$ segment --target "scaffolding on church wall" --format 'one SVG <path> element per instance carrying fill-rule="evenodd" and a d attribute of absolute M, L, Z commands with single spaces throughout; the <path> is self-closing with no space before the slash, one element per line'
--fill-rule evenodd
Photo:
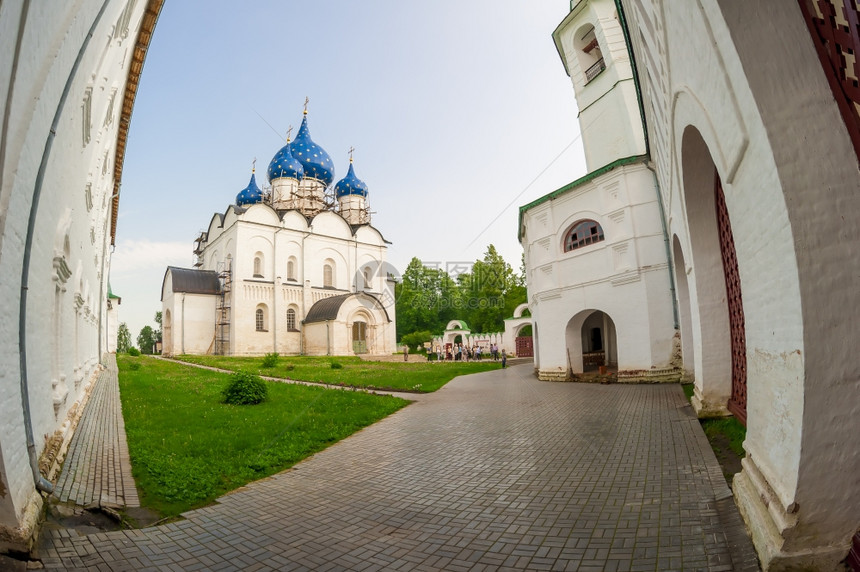
<path fill-rule="evenodd" d="M 231 310 L 232 271 L 231 267 L 224 267 L 219 264 L 221 268 L 218 274 L 220 285 L 220 290 L 216 310 L 216 330 L 214 351 L 215 355 L 230 355 L 230 332 Z"/>

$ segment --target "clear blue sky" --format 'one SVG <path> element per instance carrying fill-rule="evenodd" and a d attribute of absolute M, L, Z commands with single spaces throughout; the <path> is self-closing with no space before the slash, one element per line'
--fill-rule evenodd
<path fill-rule="evenodd" d="M 267 164 L 282 145 L 288 125 L 299 126 L 305 96 L 309 97 L 309 125 L 313 139 L 332 155 L 338 181 L 347 171 L 349 146 L 355 146 L 355 173 L 368 184 L 374 224 L 391 243 L 388 260 L 402 270 L 412 257 L 441 263 L 476 260 L 492 242 L 516 270 L 522 251 L 516 237 L 518 207 L 585 174 L 574 94 L 550 35 L 569 10 L 569 0 L 445 0 L 418 2 L 387 0 L 298 2 L 283 0 L 260 0 L 253 3 L 166 1 L 149 50 L 132 119 L 123 179 L 116 244 L 111 273 L 112 290 L 123 298 L 119 320 L 127 322 L 134 338 L 160 308 L 160 285 L 167 265 L 191 267 L 193 240 L 217 211 L 223 213 L 249 179 L 252 159 L 257 158 L 258 183 L 264 183 Z"/>

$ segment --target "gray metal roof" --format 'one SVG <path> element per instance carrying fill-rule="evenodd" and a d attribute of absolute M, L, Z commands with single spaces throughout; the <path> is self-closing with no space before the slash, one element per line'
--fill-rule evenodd
<path fill-rule="evenodd" d="M 336 319 L 338 313 L 341 306 L 353 293 L 348 293 L 322 299 L 316 302 L 310 309 L 303 323 L 312 323 Z"/>
<path fill-rule="evenodd" d="M 382 310 L 387 320 L 390 321 L 387 311 L 379 300 L 375 296 L 362 292 L 357 293 L 347 293 L 322 299 L 316 302 L 310 309 L 303 323 L 307 324 L 311 323 L 327 321 L 336 319 L 342 305 L 349 297 L 356 296 L 360 296 L 370 298 L 375 306 Z"/>
<path fill-rule="evenodd" d="M 220 283 L 217 272 L 209 270 L 202 270 L 190 269 L 168 266 L 164 279 L 166 282 L 167 274 L 170 273 L 172 277 L 172 288 L 173 292 L 180 292 L 200 294 L 218 294 L 220 290 Z"/>

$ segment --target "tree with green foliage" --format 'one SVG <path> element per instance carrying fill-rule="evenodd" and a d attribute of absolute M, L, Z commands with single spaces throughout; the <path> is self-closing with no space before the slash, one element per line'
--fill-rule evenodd
<path fill-rule="evenodd" d="M 155 342 L 156 343 L 155 332 L 151 326 L 147 325 L 142 328 L 137 338 L 138 346 L 143 354 L 152 354 Z"/>
<path fill-rule="evenodd" d="M 515 308 L 526 300 L 525 267 L 522 259 L 519 274 L 515 274 L 511 267 L 491 243 L 481 260 L 476 261 L 470 271 L 459 274 L 455 280 L 443 269 L 424 266 L 418 258 L 413 258 L 403 274 L 402 281 L 395 285 L 397 326 L 402 343 L 404 334 L 426 331 L 441 333 L 450 320 L 459 319 L 466 321 L 475 334 L 504 331 L 504 319 L 512 316 Z"/>
<path fill-rule="evenodd" d="M 459 278 L 464 297 L 468 300 L 464 314 L 460 316 L 468 322 L 473 332 L 504 332 L 504 319 L 510 317 L 517 306 L 526 301 L 526 288 L 512 268 L 497 251 L 494 245 L 490 244 L 482 259 L 475 262 L 470 273 L 462 274 Z"/>
<path fill-rule="evenodd" d="M 119 324 L 117 335 L 117 353 L 128 353 L 129 349 L 131 346 L 131 335 L 126 323 L 124 322 Z"/>
<path fill-rule="evenodd" d="M 398 333 L 425 331 L 437 332 L 442 330 L 447 322 L 454 317 L 458 310 L 460 294 L 458 286 L 444 270 L 427 267 L 417 258 L 413 258 L 403 274 L 402 279 L 395 287 L 397 324 Z"/>
<path fill-rule="evenodd" d="M 162 341 L 162 311 L 156 311 L 155 316 L 155 321 L 158 325 L 158 329 L 154 331 L 154 337 L 155 341 Z"/>
<path fill-rule="evenodd" d="M 401 338 L 401 343 L 407 345 L 411 351 L 417 351 L 426 342 L 431 342 L 433 338 L 433 332 L 425 330 L 423 331 L 419 331 L 404 335 Z"/>

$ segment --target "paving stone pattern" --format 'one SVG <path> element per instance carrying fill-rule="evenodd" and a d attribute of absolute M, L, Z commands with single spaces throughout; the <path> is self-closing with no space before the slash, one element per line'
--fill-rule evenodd
<path fill-rule="evenodd" d="M 530 364 L 457 378 L 444 388 L 286 471 L 222 497 L 215 505 L 187 513 L 184 521 L 148 529 L 77 536 L 70 530 L 46 540 L 41 557 L 48 568 L 103 570 L 515 570 L 756 570 L 756 558 L 711 449 L 678 385 L 633 386 L 539 382 L 534 376 Z"/>
<path fill-rule="evenodd" d="M 99 375 L 70 444 L 54 494 L 59 500 L 83 506 L 117 506 L 140 507 L 138 495 L 132 475 L 123 417 L 122 416 L 115 355 L 108 354 L 108 367 Z"/>

